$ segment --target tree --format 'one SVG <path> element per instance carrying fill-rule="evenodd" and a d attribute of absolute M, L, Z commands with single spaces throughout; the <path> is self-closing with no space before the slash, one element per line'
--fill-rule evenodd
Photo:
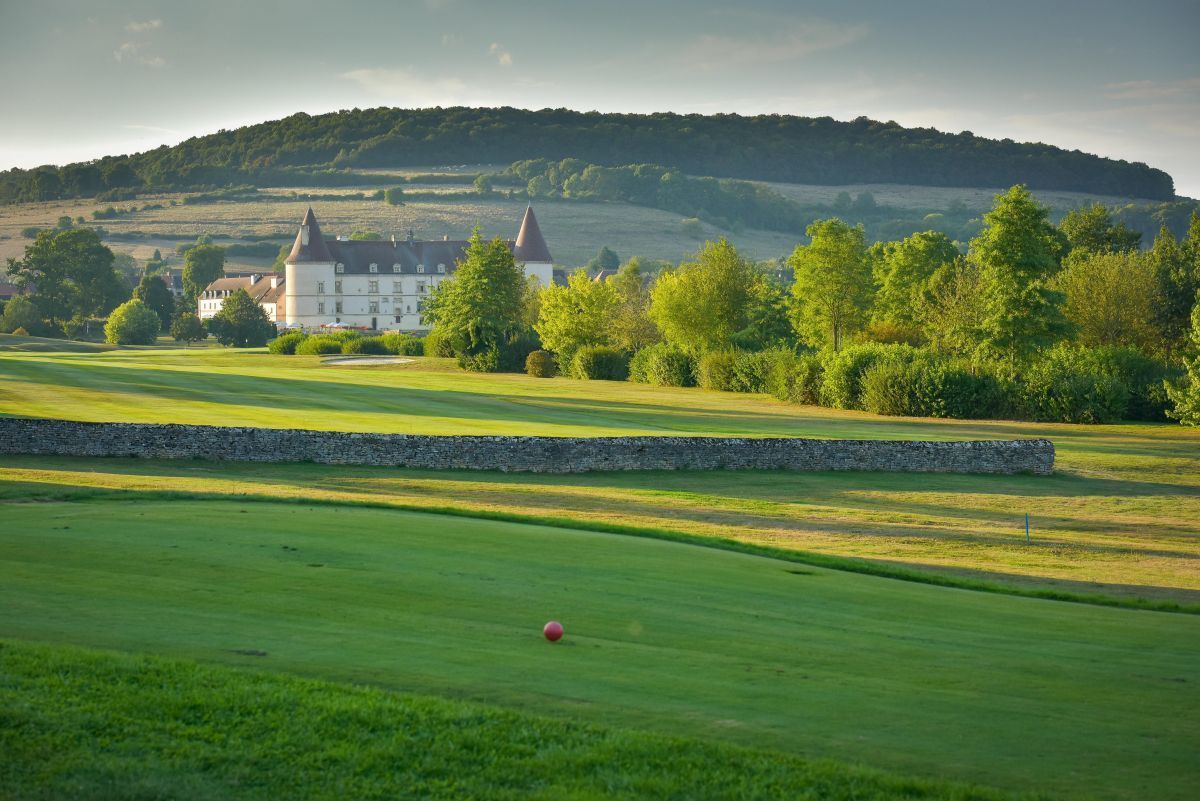
<path fill-rule="evenodd" d="M 872 319 L 876 322 L 888 321 L 903 327 L 915 327 L 917 306 L 929 280 L 938 270 L 954 262 L 961 255 L 951 239 L 939 231 L 927 231 L 914 234 L 898 242 L 879 243 L 871 248 L 869 254 L 876 289 L 872 309 Z"/>
<path fill-rule="evenodd" d="M 676 269 L 663 272 L 651 291 L 650 317 L 658 326 L 667 340 L 696 355 L 729 347 L 734 334 L 746 326 L 747 310 L 756 276 L 753 268 L 724 237 L 716 242 L 706 242 L 692 262 L 684 262 Z"/>
<path fill-rule="evenodd" d="M 602 246 L 599 250 L 596 257 L 594 257 L 588 265 L 588 268 L 592 270 L 601 270 L 612 271 L 617 269 L 621 263 L 618 254 L 606 246 Z"/>
<path fill-rule="evenodd" d="M 154 344 L 161 325 L 158 315 L 148 306 L 138 299 L 131 299 L 115 309 L 109 316 L 105 326 L 106 341 L 112 344 L 125 345 L 149 345 Z"/>
<path fill-rule="evenodd" d="M 209 284 L 223 276 L 224 272 L 225 250 L 219 246 L 208 244 L 200 244 L 189 249 L 186 254 L 183 273 L 184 299 L 185 306 L 195 308 L 200 295 Z"/>
<path fill-rule="evenodd" d="M 1174 385 L 1167 385 L 1168 396 L 1174 407 L 1166 413 L 1185 425 L 1194 426 L 1200 425 L 1200 301 L 1192 309 L 1190 337 L 1193 357 L 1184 360 L 1186 375 L 1182 381 Z"/>
<path fill-rule="evenodd" d="M 69 229 L 73 227 L 73 219 L 69 215 L 59 216 L 57 223 L 57 228 L 61 230 Z"/>
<path fill-rule="evenodd" d="M 175 303 L 173 295 L 160 276 L 147 273 L 142 278 L 133 292 L 133 297 L 141 301 L 150 308 L 158 315 L 161 322 L 161 330 L 167 330 L 170 326 L 175 310 Z"/>
<path fill-rule="evenodd" d="M 1156 332 L 1152 324 L 1155 283 L 1154 267 L 1149 257 L 1139 252 L 1103 250 L 1073 254 L 1055 282 L 1065 295 L 1064 314 L 1076 329 L 1077 342 L 1086 345 L 1126 345 L 1148 350 L 1157 344 Z"/>
<path fill-rule="evenodd" d="M 828 346 L 839 351 L 847 335 L 860 328 L 865 321 L 871 290 L 871 276 L 866 257 L 864 231 L 861 225 L 852 228 L 838 218 L 813 222 L 805 229 L 811 243 L 796 248 L 788 261 L 795 275 L 791 307 L 793 324 L 801 339 L 814 346 Z"/>
<path fill-rule="evenodd" d="M 661 335 L 649 314 L 651 298 L 646 275 L 642 268 L 640 259 L 635 257 L 620 267 L 617 273 L 607 277 L 606 281 L 617 294 L 618 302 L 610 323 L 610 341 L 616 347 L 630 354 L 662 339 Z"/>
<path fill-rule="evenodd" d="M 237 347 L 261 347 L 276 334 L 275 328 L 264 309 L 250 297 L 244 289 L 238 289 L 228 296 L 223 302 L 220 310 L 210 319 L 208 327 L 222 345 Z"/>
<path fill-rule="evenodd" d="M 473 184 L 476 192 L 482 195 L 487 195 L 492 193 L 493 189 L 493 176 L 485 173 L 480 173 L 474 180 Z"/>
<path fill-rule="evenodd" d="M 1186 345 L 1191 312 L 1200 291 L 1200 216 L 1193 212 L 1189 229 L 1183 242 L 1179 243 L 1166 225 L 1162 226 L 1149 254 L 1155 274 L 1155 301 L 1153 305 L 1153 322 L 1159 333 L 1161 351 L 1168 356 L 1176 354 Z"/>
<path fill-rule="evenodd" d="M 1048 209 L 1036 201 L 1026 187 L 1018 184 L 997 197 L 993 209 L 984 216 L 984 229 L 970 242 L 970 256 L 981 267 L 981 285 L 986 311 L 981 330 L 983 349 L 1012 361 L 1065 335 L 1067 327 L 1060 308 L 1063 297 L 1048 286 L 1058 269 L 1066 246 L 1065 237 L 1048 222 Z"/>
<path fill-rule="evenodd" d="M 57 322 L 70 319 L 104 315 L 128 296 L 127 287 L 114 268 L 114 253 L 104 246 L 96 232 L 86 228 L 73 228 L 68 230 L 42 231 L 26 249 L 22 261 L 8 260 L 8 272 L 38 308 L 41 317 Z"/>
<path fill-rule="evenodd" d="M 170 333 L 173 339 L 186 344 L 203 340 L 207 338 L 207 332 L 203 323 L 196 314 L 189 311 L 184 311 L 176 317 L 171 326 Z"/>
<path fill-rule="evenodd" d="M 0 332 L 11 333 L 20 328 L 35 334 L 42 329 L 42 318 L 39 309 L 29 298 L 22 296 L 17 296 L 7 302 L 0 317 Z"/>
<path fill-rule="evenodd" d="M 468 244 L 465 256 L 452 277 L 438 284 L 422 312 L 422 320 L 448 340 L 464 366 L 488 370 L 499 369 L 499 350 L 512 337 L 523 331 L 526 283 L 522 270 L 515 264 L 511 250 L 499 237 L 485 243 L 476 227 Z"/>
<path fill-rule="evenodd" d="M 620 303 L 620 297 L 610 283 L 591 280 L 584 270 L 577 270 L 569 276 L 567 285 L 553 285 L 543 289 L 540 298 L 540 311 L 535 328 L 545 348 L 559 354 L 559 364 L 568 365 L 576 352 L 584 346 L 611 345 L 611 324 Z"/>
<path fill-rule="evenodd" d="M 982 279 L 980 266 L 960 257 L 952 264 L 943 266 L 928 280 L 917 304 L 916 319 L 936 352 L 968 357 L 974 352 L 982 338 L 982 328 L 986 310 L 981 290 Z"/>
<path fill-rule="evenodd" d="M 392 206 L 404 205 L 404 191 L 402 187 L 393 187 L 386 190 L 384 196 L 385 202 Z"/>
<path fill-rule="evenodd" d="M 358 230 L 353 232 L 349 235 L 349 239 L 355 241 L 367 241 L 382 240 L 383 236 L 376 232 L 365 230 Z"/>
<path fill-rule="evenodd" d="M 789 314 L 789 296 L 787 290 L 768 274 L 760 270 L 752 286 L 746 312 L 747 325 L 734 335 L 733 341 L 738 347 L 755 351 L 790 345 L 794 340 L 794 333 Z"/>
<path fill-rule="evenodd" d="M 1059 229 L 1066 237 L 1072 250 L 1088 253 L 1135 251 L 1140 245 L 1141 234 L 1128 228 L 1124 223 L 1115 224 L 1112 219 L 1111 212 L 1104 204 L 1096 203 L 1085 209 L 1072 209 L 1064 216 L 1059 225 Z"/>

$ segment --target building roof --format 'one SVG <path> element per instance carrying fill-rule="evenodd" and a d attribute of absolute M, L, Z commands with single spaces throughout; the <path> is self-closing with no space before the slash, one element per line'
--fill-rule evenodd
<path fill-rule="evenodd" d="M 277 302 L 284 292 L 285 276 L 281 273 L 261 275 L 256 274 L 237 276 L 229 276 L 215 280 L 206 287 L 204 291 L 228 291 L 233 292 L 239 289 L 244 289 L 252 299 L 259 303 L 266 302 Z M 270 279 L 273 275 L 277 277 L 276 287 L 272 287 Z"/>
<path fill-rule="evenodd" d="M 313 210 L 309 207 L 298 232 L 292 249 L 286 260 L 287 263 L 318 262 L 328 262 L 332 260 L 325 240 L 322 235 Z"/>
<path fill-rule="evenodd" d="M 515 243 L 514 256 L 518 262 L 529 263 L 552 263 L 552 258 L 539 226 L 531 205 L 528 205 Z"/>

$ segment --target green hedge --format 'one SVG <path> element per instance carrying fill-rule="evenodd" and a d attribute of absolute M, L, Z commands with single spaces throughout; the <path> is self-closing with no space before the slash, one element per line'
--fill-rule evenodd
<path fill-rule="evenodd" d="M 270 353 L 281 355 L 291 355 L 295 354 L 299 345 L 306 339 L 308 335 L 300 331 L 295 331 L 283 334 L 270 341 L 267 346 Z"/>
<path fill-rule="evenodd" d="M 576 378 L 621 381 L 626 380 L 629 374 L 629 358 L 622 352 L 613 348 L 602 346 L 588 346 L 577 351 L 571 363 L 571 375 Z"/>
<path fill-rule="evenodd" d="M 661 386 L 687 387 L 696 385 L 696 362 L 688 352 L 666 342 L 660 342 L 637 351 L 629 362 L 630 381 Z"/>

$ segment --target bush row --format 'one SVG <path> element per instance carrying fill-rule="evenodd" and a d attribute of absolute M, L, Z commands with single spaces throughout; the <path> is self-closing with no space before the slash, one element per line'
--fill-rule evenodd
<path fill-rule="evenodd" d="M 426 354 L 426 342 L 420 338 L 396 332 L 391 332 L 376 336 L 366 337 L 355 331 L 344 331 L 316 334 L 295 331 L 280 335 L 268 343 L 268 349 L 271 353 L 283 355 L 321 355 L 344 354 L 417 356 Z"/>

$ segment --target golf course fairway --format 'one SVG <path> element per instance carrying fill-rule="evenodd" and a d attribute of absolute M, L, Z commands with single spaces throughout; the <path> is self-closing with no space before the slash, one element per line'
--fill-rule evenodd
<path fill-rule="evenodd" d="M 0 547 L 0 638 L 139 652 L 471 701 L 615 727 L 718 741 L 910 774 L 1064 797 L 1185 799 L 1194 792 L 1200 760 L 1200 617 L 971 592 L 833 571 L 761 557 L 651 539 L 505 522 L 378 509 L 228 501 L 106 501 L 6 504 Z M 560 643 L 546 643 L 540 628 L 550 619 L 561 620 L 567 632 Z"/>

